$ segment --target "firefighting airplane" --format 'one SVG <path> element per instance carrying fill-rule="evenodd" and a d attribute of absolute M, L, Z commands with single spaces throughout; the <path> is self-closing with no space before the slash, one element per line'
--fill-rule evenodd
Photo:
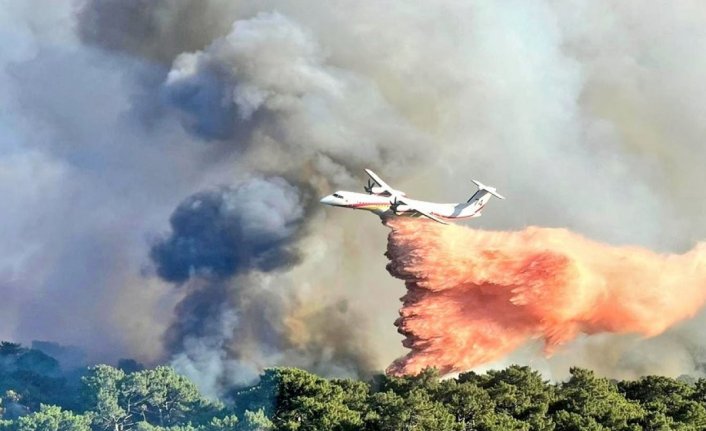
<path fill-rule="evenodd" d="M 327 205 L 371 211 L 382 218 L 394 216 L 425 217 L 446 225 L 451 220 L 477 217 L 481 216 L 481 211 L 492 196 L 502 199 L 506 199 L 496 192 L 496 188 L 487 186 L 473 179 L 478 189 L 465 203 L 434 203 L 407 198 L 405 193 L 391 187 L 377 175 L 369 169 L 364 169 L 370 178 L 364 189 L 368 194 L 345 191 L 338 191 L 321 199 L 320 202 Z"/>

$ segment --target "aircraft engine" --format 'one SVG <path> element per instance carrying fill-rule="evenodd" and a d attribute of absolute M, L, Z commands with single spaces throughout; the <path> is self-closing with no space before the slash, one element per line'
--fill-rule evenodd
<path fill-rule="evenodd" d="M 398 205 L 393 205 L 392 209 L 395 214 L 400 214 L 406 212 L 410 210 L 410 208 L 408 205 L 402 204 L 396 204 Z"/>

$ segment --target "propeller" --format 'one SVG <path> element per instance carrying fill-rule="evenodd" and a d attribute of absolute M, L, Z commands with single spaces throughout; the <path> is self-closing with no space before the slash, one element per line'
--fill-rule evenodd
<path fill-rule="evenodd" d="M 370 179 L 369 178 L 366 186 L 364 186 L 364 190 L 369 194 L 372 194 L 372 187 L 373 189 L 374 185 Z"/>
<path fill-rule="evenodd" d="M 398 214 L 398 208 L 400 204 L 400 203 L 397 198 L 397 196 L 394 196 L 394 198 L 392 202 L 391 203 L 390 209 L 394 212 L 392 213 Z"/>

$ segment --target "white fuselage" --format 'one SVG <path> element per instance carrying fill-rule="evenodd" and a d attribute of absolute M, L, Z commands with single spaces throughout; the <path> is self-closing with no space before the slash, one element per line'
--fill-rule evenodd
<path fill-rule="evenodd" d="M 367 194 L 345 191 L 338 191 L 321 199 L 321 203 L 329 205 L 370 211 L 382 217 L 399 216 L 419 217 L 421 215 L 409 207 L 416 207 L 440 218 L 449 219 L 469 218 L 480 216 L 480 212 L 490 198 L 489 194 L 484 193 L 468 202 L 460 203 L 436 203 L 416 200 L 404 197 L 404 203 L 399 203 L 395 208 L 395 197 L 382 194 Z"/>

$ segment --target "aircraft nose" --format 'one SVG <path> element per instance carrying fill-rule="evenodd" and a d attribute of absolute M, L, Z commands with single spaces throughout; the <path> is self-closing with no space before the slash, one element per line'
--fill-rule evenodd
<path fill-rule="evenodd" d="M 320 200 L 320 203 L 324 204 L 331 205 L 333 204 L 335 200 L 332 195 L 327 195 Z"/>

